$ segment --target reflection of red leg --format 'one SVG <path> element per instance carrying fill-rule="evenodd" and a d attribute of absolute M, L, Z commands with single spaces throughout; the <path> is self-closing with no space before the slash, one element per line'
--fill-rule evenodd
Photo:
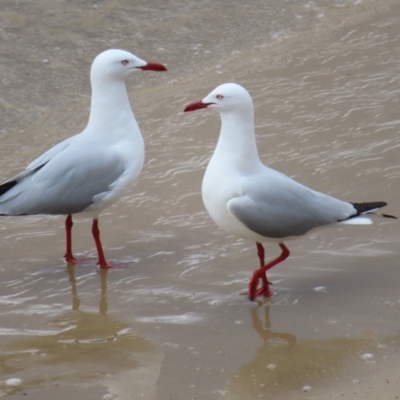
<path fill-rule="evenodd" d="M 101 267 L 99 268 L 106 269 L 113 268 L 112 266 L 108 264 L 105 258 L 102 246 L 100 239 L 100 232 L 98 226 L 98 219 L 94 219 L 93 222 L 92 228 L 92 232 L 95 242 L 98 254 L 98 260 L 97 264 Z"/>
<path fill-rule="evenodd" d="M 249 284 L 249 293 L 248 295 L 250 300 L 254 300 L 258 296 L 262 296 L 267 298 L 272 296 L 272 292 L 269 286 L 270 284 L 267 279 L 266 272 L 271 268 L 279 263 L 283 261 L 288 257 L 290 253 L 286 246 L 282 242 L 278 245 L 281 247 L 282 251 L 281 255 L 267 264 L 262 266 L 254 272 L 253 276 Z M 257 243 L 258 254 L 261 262 L 260 250 L 261 244 Z M 258 282 L 261 278 L 262 284 L 261 288 L 257 290 Z M 262 254 L 264 250 L 262 247 Z"/>
<path fill-rule="evenodd" d="M 64 256 L 64 257 L 69 265 L 75 265 L 76 263 L 77 262 L 72 253 L 72 228 L 73 224 L 72 219 L 72 215 L 68 215 L 65 221 L 66 237 L 66 252 Z"/>

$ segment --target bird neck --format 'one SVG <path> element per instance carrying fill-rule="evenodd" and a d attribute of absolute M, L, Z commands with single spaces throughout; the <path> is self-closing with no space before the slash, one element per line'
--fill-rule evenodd
<path fill-rule="evenodd" d="M 105 80 L 92 82 L 92 93 L 90 115 L 88 125 L 87 127 L 104 130 L 104 129 L 108 130 L 117 123 L 133 121 L 136 123 L 135 118 L 132 111 L 127 93 L 125 82 L 121 80 Z"/>
<path fill-rule="evenodd" d="M 244 115 L 229 113 L 221 113 L 221 131 L 215 153 L 219 157 L 223 157 L 227 162 L 231 162 L 238 168 L 244 171 L 252 168 L 260 163 L 255 137 L 253 114 L 248 115 Z"/>

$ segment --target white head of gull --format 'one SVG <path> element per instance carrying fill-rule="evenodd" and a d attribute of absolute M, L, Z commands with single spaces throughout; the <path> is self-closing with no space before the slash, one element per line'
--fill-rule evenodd
<path fill-rule="evenodd" d="M 67 262 L 74 265 L 77 261 L 72 252 L 72 214 L 87 213 L 93 218 L 92 232 L 98 253 L 98 265 L 102 268 L 111 268 L 112 264 L 106 261 L 100 239 L 98 224 L 98 217 L 102 210 L 118 200 L 138 177 L 143 167 L 145 152 L 143 139 L 129 102 L 125 81 L 131 73 L 142 70 L 161 71 L 168 70 L 161 63 L 147 62 L 124 50 L 111 49 L 99 54 L 92 63 L 91 72 L 92 95 L 89 121 L 84 131 L 61 142 L 30 163 L 25 171 L 0 185 L 0 214 L 9 216 L 38 214 L 67 215 L 65 223 L 66 229 L 66 252 L 64 256 Z"/>
<path fill-rule="evenodd" d="M 303 235 L 315 228 L 339 223 L 356 224 L 371 224 L 371 220 L 361 215 L 385 206 L 386 202 L 352 203 L 342 201 L 304 186 L 285 175 L 265 166 L 259 158 L 255 137 L 253 100 L 247 90 L 238 84 L 227 83 L 219 86 L 203 99 L 192 102 L 185 107 L 185 112 L 206 108 L 216 109 L 221 115 L 221 129 L 218 143 L 204 175 L 202 187 L 202 196 L 206 209 L 215 223 L 228 232 L 239 237 L 255 241 L 257 246 L 260 268 L 255 271 L 249 285 L 249 297 L 252 301 L 258 296 L 271 297 L 272 293 L 266 273 L 269 269 L 289 257 L 289 251 L 282 241 Z M 266 264 L 262 242 L 276 242 L 283 251 L 280 256 Z M 261 287 L 257 288 L 260 280 Z"/>

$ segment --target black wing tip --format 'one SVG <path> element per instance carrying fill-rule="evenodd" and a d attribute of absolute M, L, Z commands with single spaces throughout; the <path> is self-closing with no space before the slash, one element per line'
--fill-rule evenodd
<path fill-rule="evenodd" d="M 353 203 L 351 203 L 358 213 L 353 216 L 358 216 L 383 207 L 387 205 L 387 203 L 382 201 L 377 201 L 375 202 Z"/>
<path fill-rule="evenodd" d="M 9 181 L 0 185 L 0 196 L 7 192 L 8 191 L 17 184 L 17 181 Z"/>
<path fill-rule="evenodd" d="M 376 202 L 356 203 L 351 203 L 356 210 L 357 212 L 356 214 L 350 217 L 351 218 L 374 211 L 387 205 L 387 203 L 382 201 L 378 201 Z M 378 214 L 386 218 L 399 219 L 395 216 L 394 216 L 386 214 Z"/>

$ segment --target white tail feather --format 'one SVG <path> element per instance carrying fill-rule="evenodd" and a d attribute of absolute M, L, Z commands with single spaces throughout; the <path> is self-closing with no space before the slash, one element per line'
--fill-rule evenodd
<path fill-rule="evenodd" d="M 341 224 L 360 225 L 369 225 L 373 223 L 371 219 L 370 218 L 362 217 L 357 217 L 353 218 L 338 222 Z"/>

